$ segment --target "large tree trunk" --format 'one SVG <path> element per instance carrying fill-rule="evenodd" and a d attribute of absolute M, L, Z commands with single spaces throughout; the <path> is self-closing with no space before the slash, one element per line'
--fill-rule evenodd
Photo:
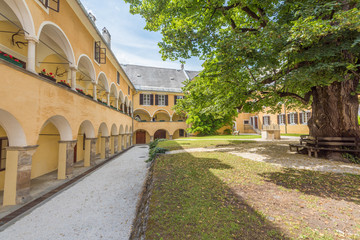
<path fill-rule="evenodd" d="M 360 135 L 358 121 L 358 116 L 359 102 L 356 90 L 359 83 L 359 79 L 354 80 L 349 80 L 341 82 L 335 82 L 328 86 L 321 87 L 317 86 L 312 89 L 313 100 L 312 105 L 312 116 L 308 123 L 311 137 L 356 137 L 360 140 Z"/>

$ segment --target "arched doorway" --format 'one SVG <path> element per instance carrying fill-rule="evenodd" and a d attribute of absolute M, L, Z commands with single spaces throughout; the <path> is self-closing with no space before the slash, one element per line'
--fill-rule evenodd
<path fill-rule="evenodd" d="M 138 144 L 146 144 L 150 142 L 150 136 L 148 132 L 144 130 L 140 129 L 142 130 L 137 130 L 135 133 L 135 143 Z"/>
<path fill-rule="evenodd" d="M 154 135 L 154 139 L 168 139 L 168 135 L 166 130 L 157 130 Z"/>

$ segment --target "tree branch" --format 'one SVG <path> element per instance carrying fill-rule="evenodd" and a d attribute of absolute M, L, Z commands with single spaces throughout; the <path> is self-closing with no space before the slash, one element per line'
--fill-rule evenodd
<path fill-rule="evenodd" d="M 306 105 L 309 103 L 310 99 L 311 95 L 312 97 L 312 92 L 310 91 L 306 93 L 304 97 L 302 97 L 299 95 L 294 93 L 288 92 L 280 92 L 276 91 L 274 92 L 261 92 L 262 94 L 266 94 L 275 93 L 281 97 L 291 97 L 302 102 L 305 106 Z"/>

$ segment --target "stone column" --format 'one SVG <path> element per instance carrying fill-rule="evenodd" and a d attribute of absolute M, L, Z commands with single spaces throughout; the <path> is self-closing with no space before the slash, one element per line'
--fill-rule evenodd
<path fill-rule="evenodd" d="M 150 141 L 154 141 L 154 136 L 150 136 Z"/>
<path fill-rule="evenodd" d="M 116 100 L 116 109 L 119 110 L 119 104 L 118 103 L 119 99 L 117 97 Z"/>
<path fill-rule="evenodd" d="M 93 86 L 93 100 L 97 101 L 97 94 L 96 89 L 97 87 L 95 82 L 92 82 Z"/>
<path fill-rule="evenodd" d="M 28 54 L 27 58 L 26 69 L 27 70 L 31 72 L 36 73 L 35 67 L 36 61 L 36 45 L 38 42 L 38 40 L 33 37 L 28 37 L 30 36 L 24 38 L 28 41 L 28 50 L 27 54 Z"/>
<path fill-rule="evenodd" d="M 109 149 L 110 143 L 110 137 L 108 136 L 102 136 L 101 139 L 101 158 L 104 159 L 109 158 L 110 154 L 110 147 Z"/>
<path fill-rule="evenodd" d="M 122 150 L 126 149 L 125 148 L 126 142 L 125 138 L 125 134 L 122 134 Z"/>
<path fill-rule="evenodd" d="M 90 159 L 90 165 L 95 165 L 96 155 L 96 144 L 98 139 L 96 138 L 92 138 L 91 141 Z"/>
<path fill-rule="evenodd" d="M 169 135 L 169 140 L 173 140 L 173 135 Z"/>
<path fill-rule="evenodd" d="M 117 153 L 119 148 L 118 147 L 118 138 L 119 140 L 118 135 L 114 135 L 113 137 L 114 143 L 113 142 L 114 153 Z"/>
<path fill-rule="evenodd" d="M 58 168 L 58 179 L 67 179 L 65 178 L 73 173 L 74 153 L 74 148 L 77 141 L 78 140 L 73 140 L 75 141 L 59 141 L 59 147 Z"/>
<path fill-rule="evenodd" d="M 134 145 L 133 144 L 133 134 L 131 134 L 130 137 L 130 146 Z"/>
<path fill-rule="evenodd" d="M 110 92 L 106 92 L 107 98 L 107 105 L 110 106 Z"/>
<path fill-rule="evenodd" d="M 92 166 L 96 156 L 96 144 L 97 138 L 86 138 L 85 141 L 85 145 L 84 162 L 84 167 L 87 167 Z"/>
<path fill-rule="evenodd" d="M 118 151 L 121 151 L 122 149 L 122 136 L 120 133 L 118 136 Z"/>
<path fill-rule="evenodd" d="M 72 66 L 71 68 L 70 66 L 71 74 L 71 89 L 74 91 L 76 91 L 76 74 L 77 70 L 76 68 Z"/>
<path fill-rule="evenodd" d="M 31 174 L 32 156 L 35 152 L 38 146 L 29 146 L 25 147 L 9 147 L 6 149 L 7 153 L 6 164 L 5 179 L 3 201 L 3 206 L 14 205 L 25 202 L 30 199 L 30 186 Z"/>
<path fill-rule="evenodd" d="M 112 135 L 110 138 L 110 152 L 112 156 L 115 152 L 114 140 L 114 136 Z"/>

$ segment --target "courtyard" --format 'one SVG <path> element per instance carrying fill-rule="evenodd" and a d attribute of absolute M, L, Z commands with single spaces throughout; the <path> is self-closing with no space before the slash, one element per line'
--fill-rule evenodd
<path fill-rule="evenodd" d="M 266 142 L 251 140 L 236 141 L 223 139 L 211 141 L 202 140 L 181 140 L 160 142 L 158 146 L 170 149 L 169 153 L 159 157 L 153 167 L 153 185 L 146 235 L 146 239 L 360 239 L 360 165 L 313 158 L 289 152 L 288 142 Z M 208 147 L 203 142 L 209 142 Z"/>

